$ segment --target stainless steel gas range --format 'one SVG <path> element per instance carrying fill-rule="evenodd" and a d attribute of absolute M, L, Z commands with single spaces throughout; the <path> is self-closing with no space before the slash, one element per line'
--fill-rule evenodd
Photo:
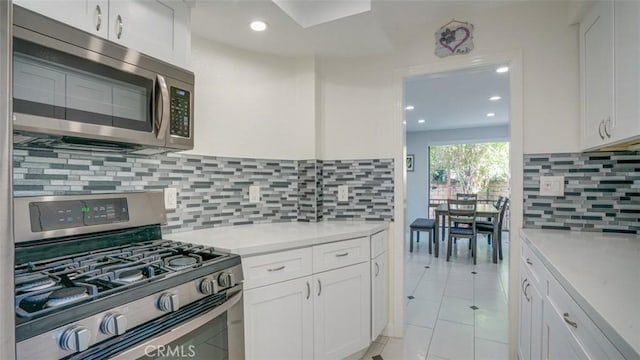
<path fill-rule="evenodd" d="M 139 193 L 14 198 L 16 243 L 15 290 L 17 359 L 108 359 L 169 358 L 244 359 L 242 307 L 242 270 L 239 256 L 218 252 L 211 248 L 162 239 L 160 224 L 166 221 L 163 194 L 158 192 Z"/>

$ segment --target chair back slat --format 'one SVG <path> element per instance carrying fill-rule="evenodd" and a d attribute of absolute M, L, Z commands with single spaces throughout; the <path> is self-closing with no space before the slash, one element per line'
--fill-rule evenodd
<path fill-rule="evenodd" d="M 458 226 L 461 224 L 465 224 L 471 226 L 475 226 L 475 221 L 477 206 L 477 200 L 460 200 L 448 199 L 448 214 L 449 224 L 454 223 Z"/>
<path fill-rule="evenodd" d="M 504 200 L 501 207 L 500 206 L 498 225 L 501 229 L 502 227 L 502 225 L 506 211 L 507 208 L 509 203 L 509 198 L 504 198 Z"/>
<path fill-rule="evenodd" d="M 456 199 L 459 200 L 477 200 L 478 196 L 477 194 L 473 193 L 460 193 L 456 194 Z"/>

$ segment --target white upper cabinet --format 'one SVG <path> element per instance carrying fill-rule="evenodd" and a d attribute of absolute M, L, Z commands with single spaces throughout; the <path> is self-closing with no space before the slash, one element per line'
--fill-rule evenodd
<path fill-rule="evenodd" d="M 190 51 L 190 7 L 182 0 L 64 0 L 60 1 L 46 0 L 17 0 L 13 3 L 90 33 L 107 39 L 145 54 L 183 68 L 188 67 Z"/>
<path fill-rule="evenodd" d="M 614 6 L 614 42 L 615 54 L 614 58 L 615 80 L 615 106 L 616 130 L 612 137 L 614 141 L 621 140 L 632 135 L 640 135 L 640 13 L 640 1 L 615 1 Z"/>
<path fill-rule="evenodd" d="M 109 0 L 60 0 L 56 1 L 52 0 L 14 0 L 13 3 L 38 13 L 101 37 L 107 38 Z"/>
<path fill-rule="evenodd" d="M 628 143 L 640 138 L 640 72 L 637 65 L 640 58 L 640 4 L 636 1 L 615 1 L 605 0 L 597 2 L 580 22 L 580 50 L 582 97 L 582 126 L 581 137 L 583 150 L 593 150 L 624 143 Z"/>
<path fill-rule="evenodd" d="M 189 22 L 190 16 L 189 8 L 182 0 L 109 0 L 109 39 L 126 47 L 135 49 L 149 55 L 186 68 L 190 48 Z"/>
<path fill-rule="evenodd" d="M 615 120 L 613 114 L 613 5 L 609 0 L 597 3 L 594 7 L 585 17 L 580 25 L 581 61 L 583 96 L 582 106 L 583 110 L 582 145 L 584 149 L 596 147 L 609 141 L 605 127 L 609 127 L 608 131 L 609 135 L 613 130 Z"/>

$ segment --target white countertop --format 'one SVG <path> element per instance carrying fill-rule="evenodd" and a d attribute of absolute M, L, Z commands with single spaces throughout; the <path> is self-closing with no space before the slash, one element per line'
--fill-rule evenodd
<path fill-rule="evenodd" d="M 311 223 L 299 222 L 260 224 L 230 226 L 190 231 L 165 235 L 166 239 L 213 247 L 220 251 L 229 252 L 244 256 L 248 256 L 314 245 L 329 242 L 370 235 L 388 227 L 388 222 L 342 221 Z"/>
<path fill-rule="evenodd" d="M 640 358 L 640 236 L 634 235 L 530 229 L 522 229 L 523 238 L 537 254 L 558 281 L 603 332 L 628 359 Z"/>

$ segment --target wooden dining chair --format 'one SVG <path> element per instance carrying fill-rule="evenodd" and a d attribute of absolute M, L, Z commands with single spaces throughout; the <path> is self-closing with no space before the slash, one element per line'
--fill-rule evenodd
<path fill-rule="evenodd" d="M 494 217 L 489 217 L 485 219 L 483 218 L 481 219 L 476 221 L 476 225 L 479 226 L 481 225 L 492 226 L 494 225 L 494 221 L 498 220 Z M 500 208 L 505 198 L 506 197 L 500 196 L 497 200 L 493 205 L 495 209 L 500 210 Z M 492 236 L 487 236 L 487 242 L 490 246 L 492 241 Z"/>
<path fill-rule="evenodd" d="M 501 260 L 503 259 L 502 252 L 502 231 L 505 213 L 509 203 L 509 199 L 504 197 L 498 216 L 491 223 L 477 222 L 476 227 L 477 233 L 486 234 L 488 239 L 488 243 L 491 244 L 491 237 L 493 236 L 495 227 L 497 226 L 497 238 L 492 240 L 498 242 L 497 244 L 499 259 Z"/>
<path fill-rule="evenodd" d="M 474 264 L 475 265 L 477 261 L 476 226 L 476 220 L 477 200 L 460 200 L 448 199 L 448 226 L 449 232 L 448 236 L 447 257 L 448 262 L 452 253 L 453 239 L 462 238 L 468 238 L 470 242 L 471 249 L 470 249 Z"/>
<path fill-rule="evenodd" d="M 478 196 L 476 193 L 459 193 L 457 194 L 456 195 L 456 199 L 459 200 L 477 200 Z"/>

